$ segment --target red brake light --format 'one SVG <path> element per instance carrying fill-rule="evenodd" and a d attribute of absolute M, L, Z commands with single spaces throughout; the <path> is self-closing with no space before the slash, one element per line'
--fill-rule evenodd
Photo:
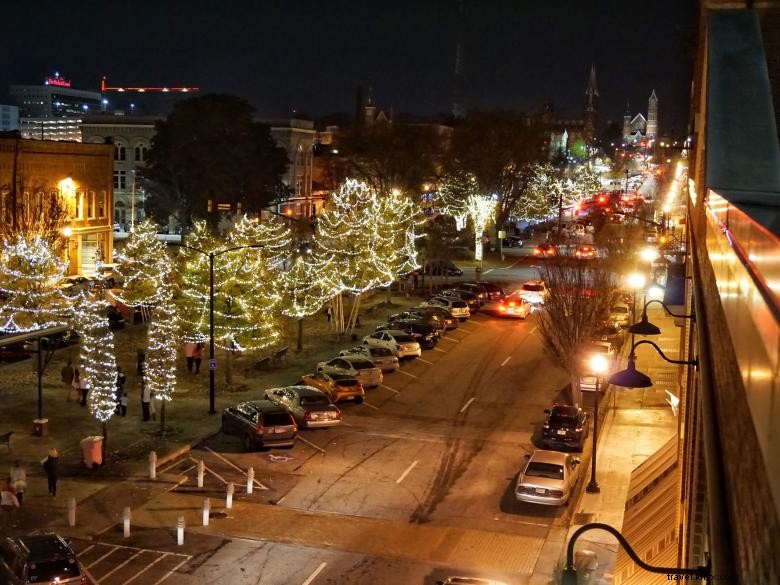
<path fill-rule="evenodd" d="M 262 435 L 264 427 L 262 423 L 259 423 L 256 429 L 256 434 L 258 435 Z"/>
<path fill-rule="evenodd" d="M 335 416 L 337 419 L 341 419 L 342 418 L 342 414 L 340 410 L 337 410 L 335 414 Z"/>
<path fill-rule="evenodd" d="M 515 302 L 514 301 L 510 301 L 509 304 L 510 307 L 514 307 L 515 306 Z"/>
<path fill-rule="evenodd" d="M 307 421 L 310 421 L 311 419 L 311 412 L 307 411 L 304 415 L 304 419 Z"/>

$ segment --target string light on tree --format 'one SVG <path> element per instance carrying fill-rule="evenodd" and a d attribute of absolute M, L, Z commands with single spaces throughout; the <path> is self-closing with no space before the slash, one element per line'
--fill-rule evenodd
<path fill-rule="evenodd" d="M 455 218 L 456 222 L 456 228 L 459 230 L 465 228 L 465 224 L 468 213 L 468 201 L 469 197 L 478 193 L 478 185 L 477 178 L 471 173 L 463 171 L 457 171 L 444 177 L 441 187 L 438 193 L 438 197 L 447 213 Z"/>
<path fill-rule="evenodd" d="M 495 213 L 497 202 L 493 197 L 481 195 L 470 195 L 467 200 L 467 209 L 474 225 L 475 237 L 475 260 L 482 262 L 483 256 L 483 249 L 482 236 L 488 223 Z"/>

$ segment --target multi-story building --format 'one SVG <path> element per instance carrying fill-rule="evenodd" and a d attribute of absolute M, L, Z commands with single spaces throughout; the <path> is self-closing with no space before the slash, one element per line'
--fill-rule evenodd
<path fill-rule="evenodd" d="M 75 118 L 91 113 L 97 113 L 103 110 L 104 105 L 101 92 L 85 90 L 73 88 L 68 80 L 56 73 L 45 79 L 43 85 L 10 85 L 9 94 L 12 103 L 18 107 L 20 118 L 54 118 L 58 117 Z"/>
<path fill-rule="evenodd" d="M 0 131 L 4 132 L 18 130 L 19 128 L 19 108 L 11 105 L 0 105 Z"/>
<path fill-rule="evenodd" d="M 100 115 L 84 117 L 80 126 L 81 140 L 86 143 L 102 144 L 107 143 L 113 144 L 114 167 L 113 172 L 113 221 L 118 224 L 120 230 L 126 230 L 133 221 L 139 221 L 145 217 L 144 205 L 146 196 L 140 176 L 140 170 L 145 166 L 148 152 L 155 134 L 155 123 L 162 118 L 147 116 Z"/>
<path fill-rule="evenodd" d="M 67 242 L 66 249 L 67 273 L 91 275 L 94 271 L 96 261 L 111 262 L 113 250 L 112 207 L 113 147 L 105 144 L 88 144 L 20 139 L 14 132 L 0 136 L 0 220 L 14 225 L 23 221 L 25 205 L 34 198 L 58 198 L 67 212 L 67 218 L 62 230 L 62 236 Z"/>

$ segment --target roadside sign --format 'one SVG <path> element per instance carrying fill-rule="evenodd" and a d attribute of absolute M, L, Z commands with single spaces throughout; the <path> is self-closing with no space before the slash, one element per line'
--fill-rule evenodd
<path fill-rule="evenodd" d="M 217 368 L 217 363 L 216 359 L 209 359 L 209 370 L 216 370 Z"/>

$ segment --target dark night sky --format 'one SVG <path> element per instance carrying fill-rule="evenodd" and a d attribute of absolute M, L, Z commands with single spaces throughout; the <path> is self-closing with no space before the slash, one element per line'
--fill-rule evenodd
<path fill-rule="evenodd" d="M 199 85 L 204 91 L 237 93 L 251 102 L 262 115 L 281 115 L 293 110 L 316 116 L 338 111 L 352 113 L 356 84 L 372 85 L 380 106 L 423 115 L 451 111 L 457 0 L 286 0 L 243 2 L 228 0 L 151 1 L 87 0 L 78 3 L 43 0 L 30 4 L 16 2 L 16 8 L 4 7 L 4 61 L 0 60 L 0 89 L 3 93 L 11 83 L 38 83 L 50 71 L 59 70 L 79 87 L 97 88 L 102 73 L 115 85 Z M 464 75 L 467 107 L 499 107 L 530 111 L 551 99 L 559 110 L 580 112 L 590 63 L 596 62 L 601 100 L 601 120 L 621 117 L 628 98 L 633 112 L 646 111 L 646 98 L 654 87 L 660 99 L 659 114 L 662 130 L 684 129 L 687 118 L 695 13 L 694 0 L 592 1 L 466 0 Z"/>

